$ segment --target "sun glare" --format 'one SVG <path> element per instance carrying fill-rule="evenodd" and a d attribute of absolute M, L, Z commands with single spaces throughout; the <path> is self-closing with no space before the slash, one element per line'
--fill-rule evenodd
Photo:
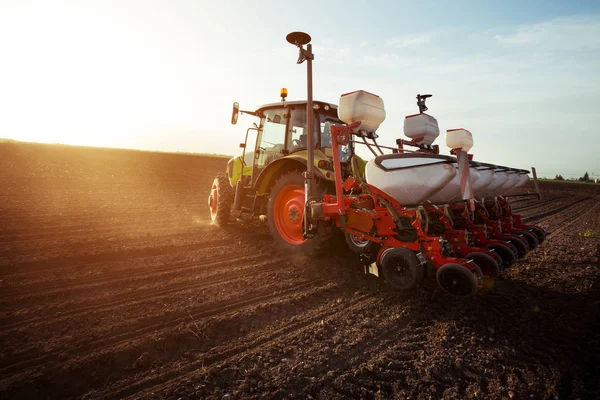
<path fill-rule="evenodd" d="M 202 103 L 203 96 L 194 97 L 188 93 L 199 93 L 198 86 L 205 83 L 193 80 L 206 79 L 207 71 L 197 70 L 204 64 L 195 59 L 196 55 L 180 52 L 156 32 L 141 32 L 139 27 L 130 25 L 130 19 L 88 10 L 75 12 L 47 10 L 24 13 L 17 13 L 0 28 L 0 51 L 12 62 L 2 65 L 0 107 L 3 111 L 3 120 L 0 126 L 0 137 L 6 136 L 17 140 L 115 147 L 157 147 L 144 142 L 156 136 L 157 129 L 177 123 L 190 129 L 198 124 L 194 119 L 197 110 L 208 105 Z"/>

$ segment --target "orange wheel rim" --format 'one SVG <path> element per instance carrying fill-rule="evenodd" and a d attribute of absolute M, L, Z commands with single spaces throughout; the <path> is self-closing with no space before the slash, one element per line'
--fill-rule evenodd
<path fill-rule="evenodd" d="M 290 185 L 283 188 L 276 197 L 274 205 L 274 223 L 280 236 L 287 242 L 294 245 L 300 245 L 307 240 L 303 237 L 302 224 L 304 209 L 305 195 L 304 188 L 298 185 Z"/>
<path fill-rule="evenodd" d="M 217 212 L 218 208 L 218 188 L 216 183 L 213 183 L 209 199 L 209 204 L 211 216 L 211 219 L 215 220 Z"/>

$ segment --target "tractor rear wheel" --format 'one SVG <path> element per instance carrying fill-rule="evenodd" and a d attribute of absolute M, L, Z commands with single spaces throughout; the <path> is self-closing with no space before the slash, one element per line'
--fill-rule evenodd
<path fill-rule="evenodd" d="M 404 247 L 390 248 L 383 251 L 378 262 L 382 275 L 389 285 L 398 290 L 407 291 L 418 287 L 423 281 L 425 274 L 425 266 L 421 264 L 413 251 Z"/>
<path fill-rule="evenodd" d="M 279 247 L 288 251 L 305 253 L 309 255 L 316 255 L 325 250 L 330 243 L 332 229 L 323 221 L 317 221 L 317 230 L 313 237 L 308 239 L 303 237 L 303 222 L 305 203 L 304 176 L 298 171 L 292 171 L 280 177 L 272 187 L 269 197 L 267 211 L 268 226 L 271 234 Z"/>
<path fill-rule="evenodd" d="M 474 295 L 478 289 L 477 280 L 474 274 L 464 266 L 458 264 L 450 263 L 444 265 L 437 270 L 436 277 L 438 284 L 442 289 L 443 291 L 452 296 L 459 297 L 468 297 Z"/>
<path fill-rule="evenodd" d="M 223 226 L 227 224 L 229 220 L 234 198 L 234 191 L 226 175 L 222 173 L 219 173 L 213 182 L 208 200 L 208 204 L 210 211 L 211 219 L 216 225 Z"/>

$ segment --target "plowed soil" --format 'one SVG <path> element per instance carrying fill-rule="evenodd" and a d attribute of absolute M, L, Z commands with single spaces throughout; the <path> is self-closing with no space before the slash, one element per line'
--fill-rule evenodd
<path fill-rule="evenodd" d="M 326 258 L 309 259 L 277 253 L 266 227 L 258 222 L 221 230 L 209 223 L 207 201 L 209 187 L 216 173 L 224 170 L 227 159 L 186 155 L 13 143 L 0 143 L 0 399 L 128 398 L 156 399 L 315 398 L 499 399 L 600 398 L 600 185 L 542 183 L 543 199 L 514 200 L 513 207 L 530 223 L 539 224 L 551 233 L 546 241 L 505 274 L 486 292 L 465 301 L 454 300 L 442 294 L 430 277 L 423 288 L 410 293 L 396 293 L 375 277 L 364 275 L 361 267 L 338 242 Z"/>

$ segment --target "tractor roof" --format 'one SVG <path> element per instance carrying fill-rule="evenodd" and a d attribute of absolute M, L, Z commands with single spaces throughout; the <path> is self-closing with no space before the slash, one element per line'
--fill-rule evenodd
<path fill-rule="evenodd" d="M 307 101 L 287 101 L 284 103 L 280 102 L 267 104 L 260 106 L 256 111 L 260 111 L 271 108 L 278 108 L 284 105 L 293 107 L 298 106 L 305 106 L 307 103 Z M 337 110 L 338 106 L 337 105 L 321 101 L 312 101 L 316 104 L 327 105 L 333 110 Z"/>

